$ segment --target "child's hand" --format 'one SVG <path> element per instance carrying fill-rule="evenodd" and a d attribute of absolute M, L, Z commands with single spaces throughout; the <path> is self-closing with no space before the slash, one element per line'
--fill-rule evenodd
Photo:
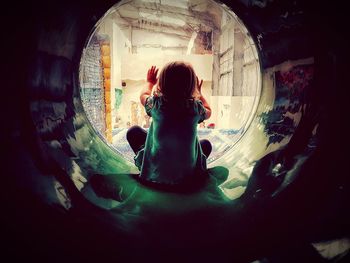
<path fill-rule="evenodd" d="M 209 119 L 211 115 L 211 110 L 210 106 L 204 97 L 201 92 L 202 84 L 203 84 L 203 80 L 202 78 L 200 82 L 197 75 L 196 77 L 197 83 L 197 88 L 200 95 L 199 99 L 202 103 L 206 111 L 205 115 L 205 119 Z"/>
<path fill-rule="evenodd" d="M 201 88 L 203 83 L 203 79 L 201 79 L 200 83 L 199 80 L 198 76 L 196 76 L 197 82 L 197 88 L 200 94 L 201 94 Z"/>
<path fill-rule="evenodd" d="M 150 84 L 154 85 L 156 84 L 158 80 L 157 75 L 159 69 L 156 68 L 156 66 L 152 66 L 148 71 L 147 76 L 147 82 L 152 83 Z"/>

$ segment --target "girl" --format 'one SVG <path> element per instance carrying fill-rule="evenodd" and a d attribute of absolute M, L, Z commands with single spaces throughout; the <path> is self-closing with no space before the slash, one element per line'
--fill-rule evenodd
<path fill-rule="evenodd" d="M 140 100 L 145 109 L 147 114 L 153 119 L 150 127 L 148 133 L 139 126 L 134 126 L 129 129 L 127 133 L 127 139 L 136 156 L 134 157 L 135 163 L 141 172 L 139 179 L 143 182 L 153 185 L 164 186 L 178 186 L 191 185 L 205 178 L 206 164 L 206 160 L 211 152 L 211 143 L 207 140 L 198 141 L 197 132 L 197 124 L 202 122 L 210 117 L 211 113 L 210 107 L 206 100 L 201 93 L 201 87 L 204 80 L 199 81 L 191 65 L 183 62 L 173 62 L 166 65 L 159 74 L 159 84 L 157 76 L 158 70 L 154 65 L 148 70 L 147 79 L 147 86 L 141 91 Z M 199 92 L 199 99 L 194 98 L 195 91 Z M 152 94 L 153 87 L 157 90 Z"/>

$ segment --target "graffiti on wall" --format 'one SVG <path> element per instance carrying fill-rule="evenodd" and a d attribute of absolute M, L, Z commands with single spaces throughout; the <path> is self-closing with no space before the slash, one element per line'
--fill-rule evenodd
<path fill-rule="evenodd" d="M 314 69 L 313 65 L 300 65 L 292 67 L 289 71 L 276 71 L 274 75 L 276 91 L 276 96 L 273 108 L 272 110 L 261 114 L 262 119 L 265 126 L 265 132 L 269 137 L 267 146 L 274 143 L 280 143 L 284 138 L 292 135 L 299 122 L 301 113 L 301 108 L 307 101 L 306 94 L 307 90 L 311 88 L 314 74 Z"/>

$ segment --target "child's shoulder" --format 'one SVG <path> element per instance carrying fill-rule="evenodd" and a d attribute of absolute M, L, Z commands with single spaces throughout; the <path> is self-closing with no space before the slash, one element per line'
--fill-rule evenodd
<path fill-rule="evenodd" d="M 179 108 L 184 108 L 182 107 L 189 108 L 197 108 L 202 106 L 202 101 L 196 98 L 190 98 L 179 100 L 170 100 L 161 94 L 157 94 L 155 93 L 147 98 L 146 104 L 149 104 L 149 106 L 153 106 L 155 105 L 162 106 L 166 106 L 167 105 Z"/>

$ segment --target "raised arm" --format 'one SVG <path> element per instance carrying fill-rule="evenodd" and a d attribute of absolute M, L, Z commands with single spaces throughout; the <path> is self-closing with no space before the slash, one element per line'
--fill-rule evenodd
<path fill-rule="evenodd" d="M 198 90 L 200 94 L 200 98 L 199 98 L 201 101 L 203 105 L 206 110 L 206 115 L 205 119 L 209 119 L 211 115 L 211 109 L 209 104 L 202 94 L 201 89 L 203 82 L 203 78 L 199 83 L 199 80 L 197 76 Z"/>
<path fill-rule="evenodd" d="M 150 96 L 154 85 L 156 85 L 156 84 L 158 80 L 157 76 L 158 70 L 156 67 L 157 66 L 153 66 L 148 70 L 147 77 L 147 83 L 145 87 L 141 90 L 140 97 L 141 104 L 144 106 L 146 102 L 146 99 Z"/>

